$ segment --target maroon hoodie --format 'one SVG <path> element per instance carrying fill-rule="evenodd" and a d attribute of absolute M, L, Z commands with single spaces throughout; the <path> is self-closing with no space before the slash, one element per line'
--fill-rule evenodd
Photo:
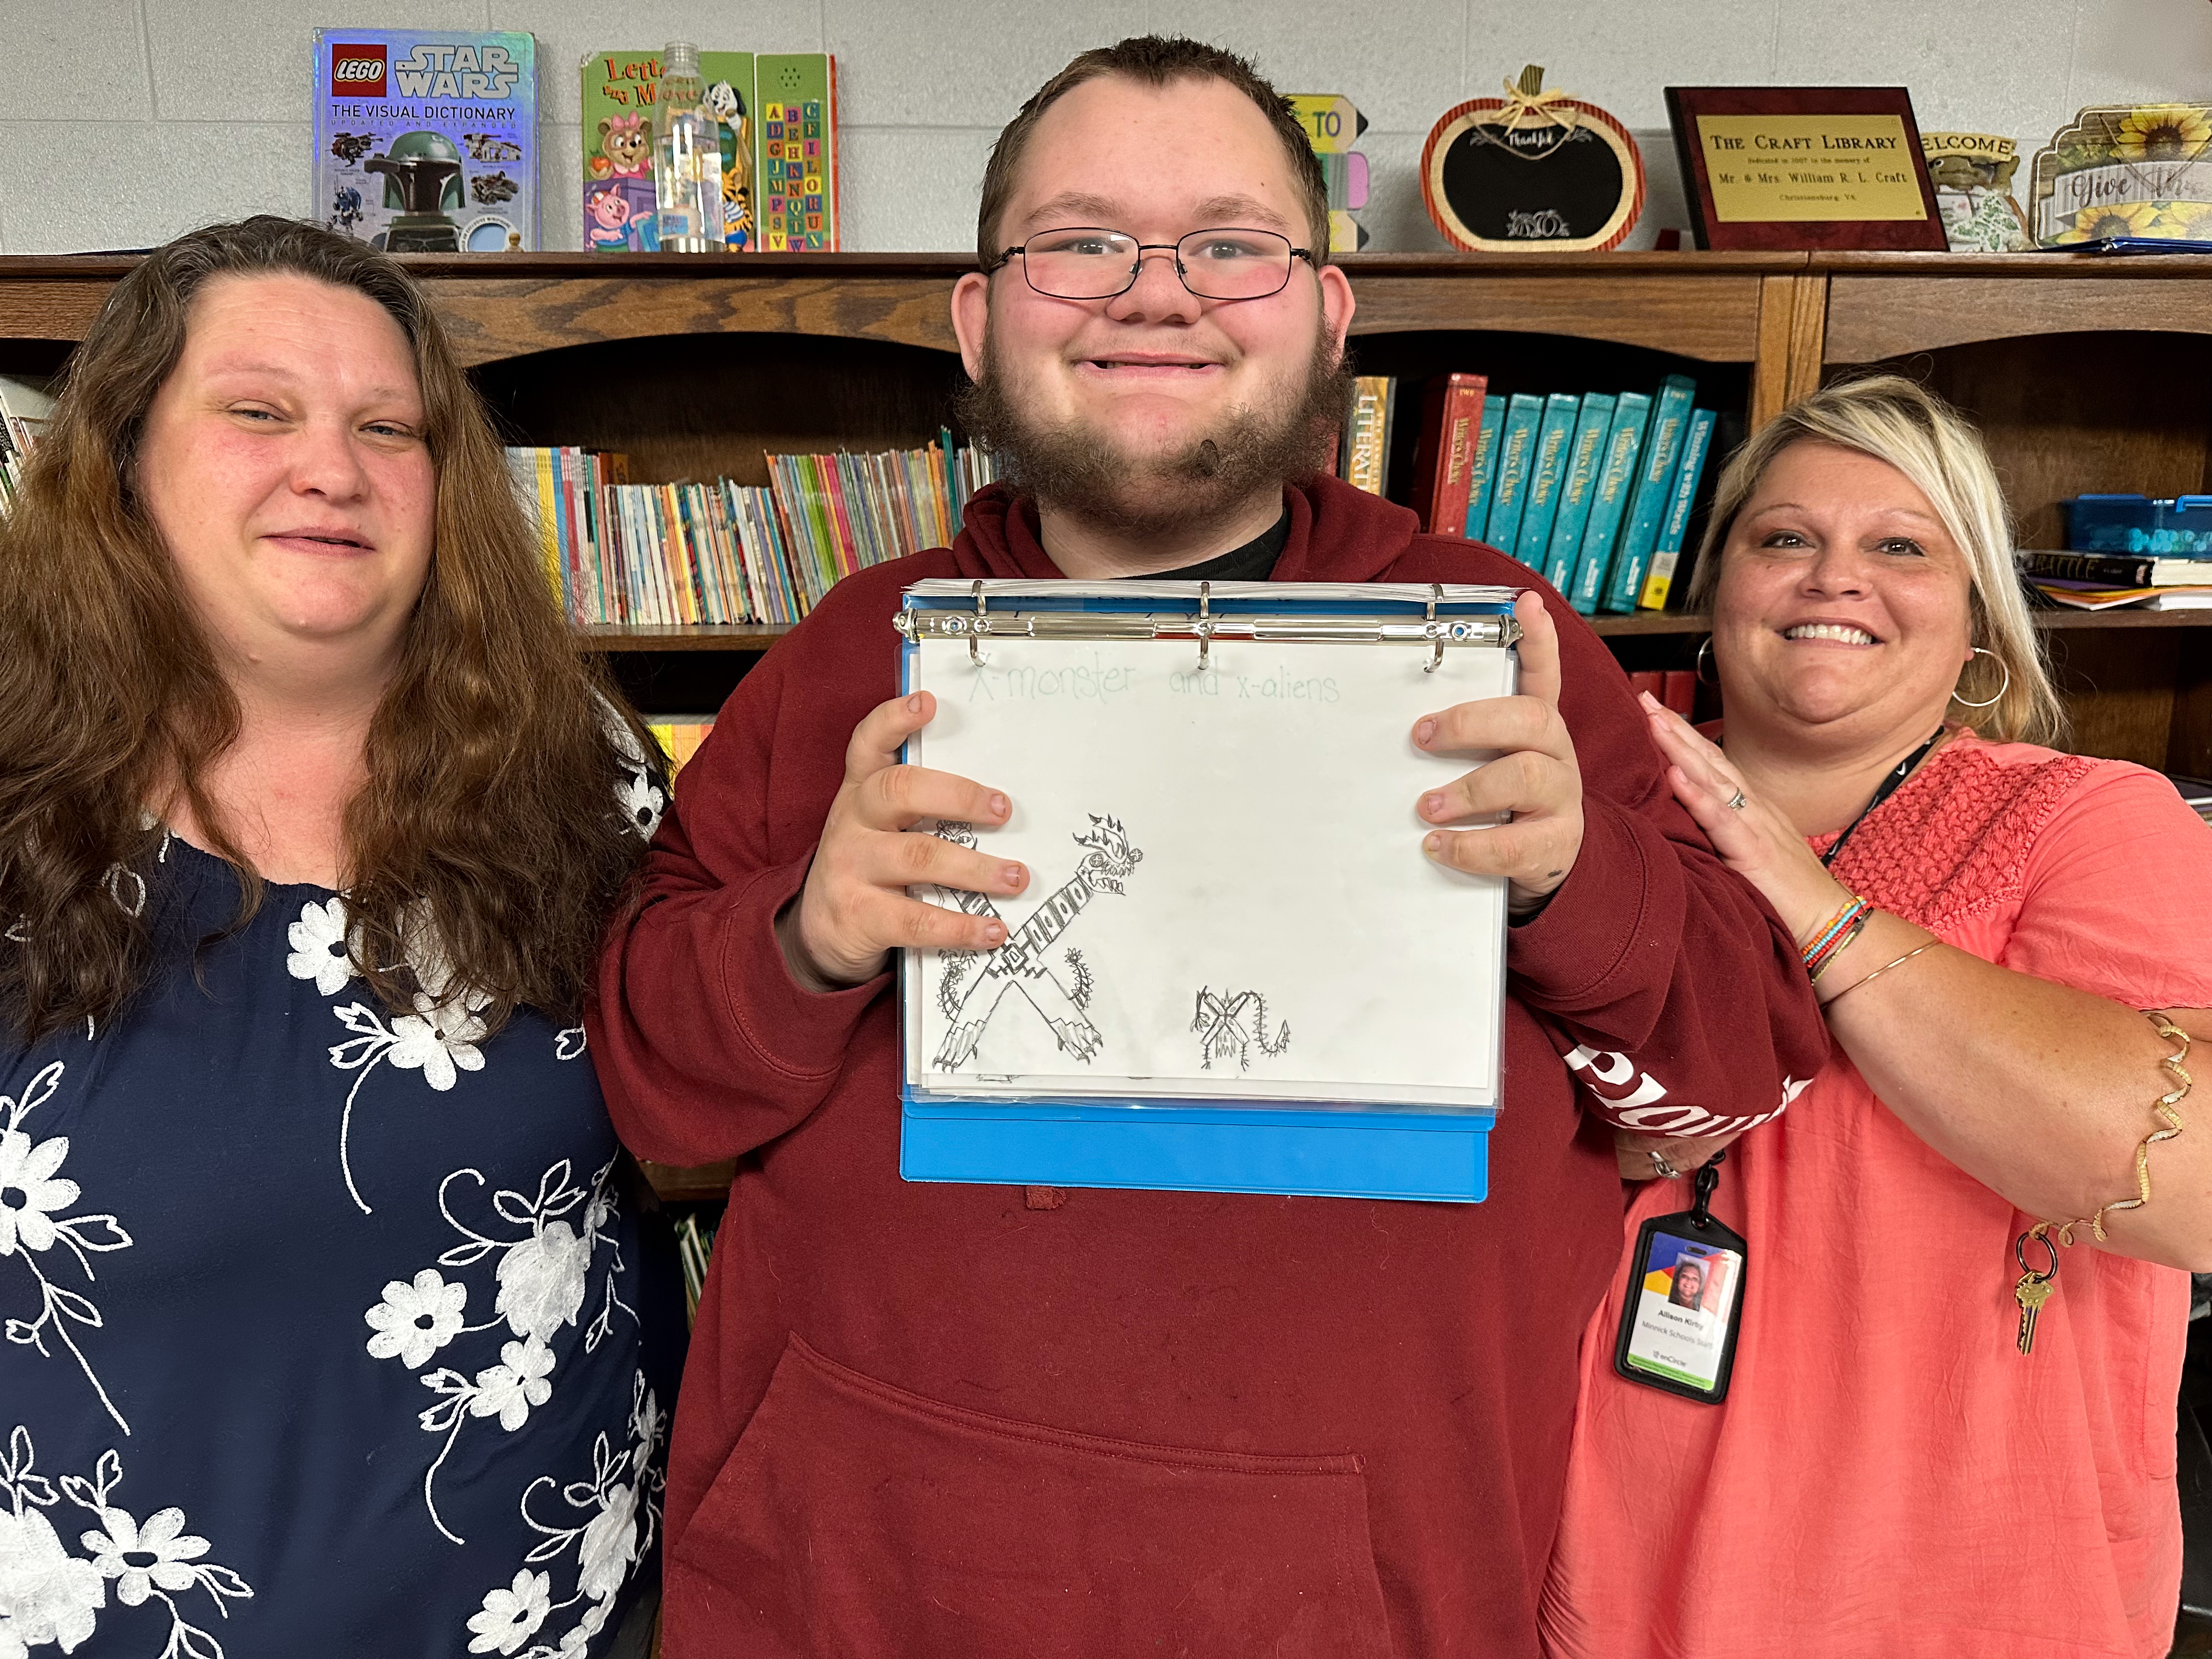
<path fill-rule="evenodd" d="M 643 909 L 610 941 L 589 1038 L 619 1131 L 639 1156 L 682 1164 L 741 1158 L 698 1318 L 678 1411 L 667 1492 L 665 1650 L 671 1659 L 787 1655 L 1032 1659 L 1045 1656 L 1534 1656 L 1534 1611 L 1562 1498 L 1581 1333 L 1620 1258 L 1622 1203 L 1607 1127 L 1579 1103 L 1567 1050 L 1622 1094 L 1756 1115 L 1823 1062 L 1827 1041 L 1790 937 L 1676 806 L 1624 676 L 1595 635 L 1546 588 L 1562 637 L 1562 705 L 1585 779 L 1586 833 L 1576 866 L 1542 914 L 1510 933 L 1502 1109 L 1491 1141 L 1492 1195 L 1481 1205 L 903 1182 L 898 1176 L 900 1032 L 891 975 L 829 996 L 797 988 L 781 959 L 773 919 L 801 888 L 857 722 L 896 690 L 899 590 L 922 577 L 1056 578 L 1030 506 L 988 490 L 970 504 L 959 542 L 848 578 L 744 680 L 682 777 L 652 857 Z M 1541 584 L 1491 549 L 1419 533 L 1413 514 L 1329 478 L 1286 491 L 1291 528 L 1273 576 L 1286 580 Z"/>

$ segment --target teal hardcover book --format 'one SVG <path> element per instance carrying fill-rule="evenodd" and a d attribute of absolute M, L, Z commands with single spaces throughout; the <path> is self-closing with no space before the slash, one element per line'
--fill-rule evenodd
<path fill-rule="evenodd" d="M 1650 408 L 1650 397 L 1641 392 L 1624 392 L 1618 398 L 1613 421 L 1607 439 L 1604 459 L 1574 574 L 1571 601 L 1583 615 L 1595 612 L 1637 478 L 1637 469 Z"/>
<path fill-rule="evenodd" d="M 1566 470 L 1543 570 L 1547 580 L 1563 594 L 1566 592 L 1574 570 L 1580 542 L 1591 507 L 1617 399 L 1610 394 L 1594 393 L 1584 396 L 1567 453 Z"/>
<path fill-rule="evenodd" d="M 1513 553 L 1520 562 L 1540 573 L 1544 568 L 1551 531 L 1567 468 L 1566 464 L 1581 398 L 1565 394 L 1551 394 L 1545 401 L 1543 419 L 1529 463 L 1526 505 Z"/>
<path fill-rule="evenodd" d="M 1655 548 L 1650 570 L 1639 593 L 1639 609 L 1664 610 L 1679 562 L 1717 421 L 1714 410 L 1694 410 L 1684 441 L 1668 514 Z"/>
<path fill-rule="evenodd" d="M 1492 502 L 1484 541 L 1510 555 L 1515 547 L 1526 497 L 1526 484 L 1543 410 L 1543 400 L 1534 394 L 1517 393 L 1510 399 L 1500 441 Z"/>
<path fill-rule="evenodd" d="M 1504 399 L 1486 397 L 1471 459 L 1469 500 L 1462 532 L 1466 539 L 1480 541 L 1485 538 L 1492 501 L 1505 407 Z"/>
<path fill-rule="evenodd" d="M 1661 525 L 1669 502 L 1675 467 L 1695 392 L 1695 384 L 1686 376 L 1670 374 L 1662 382 L 1638 470 L 1636 492 L 1625 519 L 1620 547 L 1603 590 L 1603 609 L 1613 611 L 1634 611 Z"/>

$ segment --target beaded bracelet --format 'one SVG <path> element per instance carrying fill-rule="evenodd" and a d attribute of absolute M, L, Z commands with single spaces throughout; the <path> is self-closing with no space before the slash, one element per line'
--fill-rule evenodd
<path fill-rule="evenodd" d="M 1813 941 L 1802 952 L 1802 962 L 1808 975 L 1817 977 L 1817 971 L 1841 949 L 1848 933 L 1855 937 L 1854 922 L 1862 922 L 1872 908 L 1865 899 L 1853 894 L 1846 905 L 1824 926 Z"/>
<path fill-rule="evenodd" d="M 1842 932 L 1816 963 L 1808 969 L 1808 979 L 1816 985 L 1825 973 L 1865 929 L 1875 914 L 1870 905 L 1860 913 Z"/>

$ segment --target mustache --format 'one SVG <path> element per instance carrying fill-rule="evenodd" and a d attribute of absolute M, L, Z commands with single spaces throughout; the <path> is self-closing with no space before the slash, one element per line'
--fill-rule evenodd
<path fill-rule="evenodd" d="M 1077 417 L 1055 425 L 1036 421 L 1023 405 L 995 337 L 987 331 L 981 375 L 956 396 L 954 414 L 971 439 L 993 452 L 1011 488 L 1119 534 L 1140 535 L 1173 527 L 1184 530 L 1237 512 L 1255 495 L 1311 477 L 1328 465 L 1333 441 L 1346 424 L 1353 397 L 1352 358 L 1323 331 L 1298 382 L 1271 407 L 1242 406 L 1224 413 L 1206 433 L 1164 454 L 1138 458 L 1125 453 L 1115 432 Z"/>

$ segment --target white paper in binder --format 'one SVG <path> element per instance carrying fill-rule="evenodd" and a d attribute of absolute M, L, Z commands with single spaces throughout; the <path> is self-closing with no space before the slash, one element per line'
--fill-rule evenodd
<path fill-rule="evenodd" d="M 1011 900 L 921 890 L 936 902 L 1000 915 L 1011 937 L 994 952 L 907 952 L 902 986 L 908 1101 L 1164 1103 L 1489 1111 L 1498 1102 L 1505 916 L 1503 881 L 1461 874 L 1424 856 L 1419 799 L 1482 757 L 1424 753 L 1410 737 L 1419 716 L 1514 690 L 1510 589 L 1292 584 L 1024 583 L 919 583 L 902 615 L 907 684 L 937 696 L 936 719 L 910 742 L 908 760 L 1006 791 L 1013 811 L 1004 827 L 939 826 L 939 832 L 1027 866 L 1030 886 Z"/>

